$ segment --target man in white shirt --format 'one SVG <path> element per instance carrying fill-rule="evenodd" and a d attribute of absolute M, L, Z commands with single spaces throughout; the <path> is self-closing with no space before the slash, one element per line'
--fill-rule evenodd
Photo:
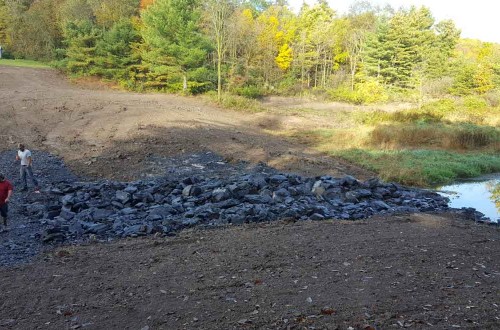
<path fill-rule="evenodd" d="M 33 174 L 32 167 L 32 156 L 30 150 L 25 148 L 24 144 L 19 144 L 19 149 L 16 156 L 16 160 L 21 162 L 20 173 L 23 186 L 22 191 L 26 191 L 28 187 L 27 186 L 27 176 L 29 176 L 33 183 L 35 187 L 35 192 L 39 192 L 38 182 Z"/>

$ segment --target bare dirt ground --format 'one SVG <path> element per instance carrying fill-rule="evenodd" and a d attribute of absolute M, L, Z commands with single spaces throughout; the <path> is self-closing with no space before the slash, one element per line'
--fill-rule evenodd
<path fill-rule="evenodd" d="M 262 161 L 279 169 L 310 175 L 328 174 L 339 175 L 349 173 L 364 179 L 371 174 L 347 163 L 309 151 L 302 145 L 293 143 L 264 132 L 270 128 L 278 129 L 283 125 L 295 125 L 286 116 L 240 113 L 221 109 L 197 99 L 168 95 L 153 94 L 145 95 L 111 90 L 103 85 L 93 85 L 77 86 L 68 82 L 57 71 L 9 67 L 0 67 L 0 110 L 2 117 L 7 119 L 0 122 L 0 150 L 11 149 L 21 140 L 33 149 L 40 149 L 52 152 L 61 157 L 77 173 L 92 177 L 111 177 L 117 179 L 133 179 L 145 173 L 149 156 L 171 156 L 208 150 L 221 154 L 229 160 Z"/>
<path fill-rule="evenodd" d="M 353 222 L 331 222 L 275 223 L 206 231 L 186 231 L 174 238 L 153 238 L 125 240 L 114 243 L 60 248 L 31 265 L 0 270 L 0 324 L 17 329 L 208 329 L 411 329 L 498 329 L 500 324 L 500 249 L 498 229 L 445 216 L 413 215 L 386 219 L 378 218 Z"/>
<path fill-rule="evenodd" d="M 0 328 L 13 329 L 352 329 L 500 329 L 500 232 L 498 227 L 477 224 L 453 214 L 412 214 L 356 221 L 286 222 L 181 232 L 177 237 L 155 237 L 64 247 L 48 251 L 30 264 L 0 269 Z M 343 162 L 311 152 L 306 147 L 266 133 L 269 128 L 278 129 L 284 125 L 311 125 L 311 121 L 267 113 L 254 115 L 235 113 L 206 104 L 197 99 L 162 95 L 145 95 L 115 91 L 94 85 L 80 86 L 69 83 L 55 71 L 0 67 L 0 150 L 13 150 L 17 142 L 25 142 L 29 147 L 57 154 L 79 175 L 120 179 L 130 179 L 156 173 L 149 160 L 153 156 L 170 156 L 209 150 L 233 160 L 262 161 L 281 169 L 306 174 L 353 175 L 364 179 L 372 174 Z"/>

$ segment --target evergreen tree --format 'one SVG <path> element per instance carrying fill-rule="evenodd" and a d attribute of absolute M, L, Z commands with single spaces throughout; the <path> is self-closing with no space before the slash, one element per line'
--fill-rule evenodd
<path fill-rule="evenodd" d="M 368 74 L 379 78 L 385 83 L 404 88 L 412 88 L 412 78 L 415 74 L 415 70 L 419 70 L 436 38 L 431 28 L 435 24 L 430 12 L 427 8 L 423 7 L 419 9 L 413 7 L 408 11 L 402 10 L 396 13 L 387 23 L 383 22 L 379 24 L 378 30 L 368 42 L 366 55 L 366 67 Z"/>
<path fill-rule="evenodd" d="M 73 74 L 84 75 L 90 75 L 95 68 L 96 64 L 96 45 L 102 34 L 102 30 L 98 29 L 91 21 L 85 20 L 70 22 L 65 26 L 64 31 L 65 42 L 67 47 L 66 52 L 65 66 L 67 71 Z"/>
<path fill-rule="evenodd" d="M 426 71 L 426 75 L 431 78 L 435 78 L 442 77 L 449 74 L 451 59 L 454 55 L 455 48 L 460 37 L 460 31 L 456 27 L 452 20 L 446 20 L 438 23 L 434 27 L 437 34 L 435 38 L 435 41 L 431 46 L 425 56 L 427 64 Z"/>
<path fill-rule="evenodd" d="M 157 0 L 144 11 L 141 16 L 143 23 L 142 36 L 145 43 L 141 48 L 141 55 L 144 63 L 148 68 L 148 81 L 145 86 L 163 89 L 187 91 L 189 84 L 197 87 L 201 84 L 207 84 L 209 81 L 198 81 L 188 82 L 190 77 L 199 79 L 196 74 L 197 70 L 203 67 L 210 47 L 206 37 L 201 33 L 200 22 L 200 3 L 196 0 Z"/>
<path fill-rule="evenodd" d="M 124 83 L 129 79 L 130 67 L 138 63 L 138 59 L 133 54 L 132 46 L 140 41 L 140 37 L 138 32 L 130 20 L 125 19 L 114 24 L 112 28 L 104 33 L 101 39 L 96 42 L 96 52 L 95 67 L 91 73 L 99 75 L 108 79 L 112 79 Z"/>

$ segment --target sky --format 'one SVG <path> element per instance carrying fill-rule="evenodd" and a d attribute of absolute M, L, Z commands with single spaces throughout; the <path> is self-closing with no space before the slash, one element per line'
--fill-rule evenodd
<path fill-rule="evenodd" d="M 429 8 L 437 22 L 446 19 L 452 19 L 457 27 L 462 31 L 461 37 L 477 39 L 484 41 L 500 43 L 500 1 L 496 0 L 411 0 L 367 0 L 376 5 L 390 4 L 393 8 L 398 9 L 404 7 L 408 8 L 414 5 L 418 7 L 423 5 Z M 327 0 L 331 7 L 340 14 L 346 13 L 355 0 Z M 287 0 L 291 7 L 298 10 L 301 6 L 304 0 Z M 317 1 L 311 0 L 304 1 L 309 4 L 313 4 Z"/>

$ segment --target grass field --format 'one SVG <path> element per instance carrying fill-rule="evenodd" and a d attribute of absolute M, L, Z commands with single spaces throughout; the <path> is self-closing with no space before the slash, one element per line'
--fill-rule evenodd
<path fill-rule="evenodd" d="M 38 68 L 49 68 L 51 67 L 47 64 L 40 62 L 30 60 L 26 60 L 14 59 L 16 60 L 10 59 L 0 59 L 0 65 L 11 66 L 25 67 Z"/>
<path fill-rule="evenodd" d="M 392 111 L 379 110 L 367 111 L 353 110 L 348 117 L 331 114 L 330 120 L 335 121 L 338 128 L 327 128 L 289 131 L 280 133 L 298 140 L 321 152 L 345 159 L 377 173 L 382 179 L 418 186 L 432 186 L 438 184 L 449 183 L 460 178 L 467 178 L 500 171 L 500 112 L 499 97 L 491 94 L 482 96 L 470 96 L 463 98 L 445 99 L 429 103 L 420 108 Z M 329 120 L 327 115 L 323 120 Z"/>

